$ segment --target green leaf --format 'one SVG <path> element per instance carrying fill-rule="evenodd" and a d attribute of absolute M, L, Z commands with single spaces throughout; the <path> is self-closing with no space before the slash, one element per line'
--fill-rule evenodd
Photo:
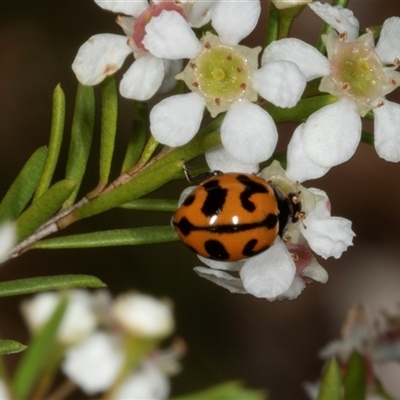
<path fill-rule="evenodd" d="M 342 379 L 340 369 L 338 363 L 333 357 L 326 366 L 326 368 L 322 377 L 322 380 L 318 397 L 317 400 L 341 400 L 342 383 Z"/>
<path fill-rule="evenodd" d="M 171 226 L 153 226 L 151 227 L 146 227 L 127 229 L 121 229 L 98 232 L 59 237 L 40 241 L 33 244 L 29 249 L 50 249 L 85 248 L 131 245 L 137 245 L 175 241 L 180 240 Z"/>
<path fill-rule="evenodd" d="M 149 112 L 148 108 L 147 103 L 143 102 L 135 102 L 134 105 L 133 130 L 131 137 L 130 137 L 122 167 L 122 172 L 126 171 L 136 164 L 139 160 L 143 151 L 146 141 L 147 134 L 149 125 Z"/>
<path fill-rule="evenodd" d="M 108 182 L 114 150 L 117 125 L 118 107 L 118 93 L 115 78 L 113 75 L 105 79 L 102 84 L 102 111 L 101 134 L 100 163 L 100 185 L 105 186 Z"/>
<path fill-rule="evenodd" d="M 303 99 L 298 102 L 295 107 L 285 109 L 269 104 L 263 107 L 271 116 L 276 123 L 283 122 L 293 122 L 300 123 L 305 122 L 310 115 L 325 106 L 333 103 L 337 101 L 337 97 L 330 95 L 326 95 L 324 94 Z"/>
<path fill-rule="evenodd" d="M 92 87 L 80 85 L 79 83 L 77 92 L 71 135 L 71 139 L 67 164 L 66 169 L 66 179 L 77 181 L 75 189 L 64 205 L 64 208 L 71 206 L 75 200 L 85 172 L 90 151 L 94 126 L 95 108 L 95 104 L 94 91 Z"/>
<path fill-rule="evenodd" d="M 58 328 L 67 307 L 67 297 L 63 296 L 53 314 L 49 320 L 37 335 L 33 339 L 24 353 L 21 359 L 12 381 L 12 388 L 16 399 L 23 400 L 27 398 L 37 379 L 45 367 L 48 360 L 52 355 L 54 348 Z"/>
<path fill-rule="evenodd" d="M 0 223 L 8 220 L 12 221 L 16 219 L 24 209 L 32 197 L 34 193 L 40 178 L 46 158 L 47 150 L 45 147 L 41 147 L 33 153 L 33 154 L 26 163 L 17 177 L 7 192 L 0 205 Z"/>
<path fill-rule="evenodd" d="M 261 400 L 267 398 L 264 392 L 259 390 L 249 389 L 243 387 L 240 383 L 236 382 L 227 382 L 212 387 L 199 392 L 187 395 L 172 398 L 171 400 L 240 400 Z"/>
<path fill-rule="evenodd" d="M 80 208 L 64 217 L 58 221 L 58 225 L 61 230 L 77 220 L 101 213 L 108 210 L 122 205 L 137 198 L 141 197 L 159 188 L 169 181 L 175 178 L 183 169 L 183 164 L 184 160 L 189 160 L 197 156 L 204 154 L 205 151 L 220 144 L 220 136 L 219 132 L 211 133 L 200 135 L 186 145 L 171 150 L 163 157 L 145 167 L 128 182 L 113 189 L 85 204 Z"/>
<path fill-rule="evenodd" d="M 0 282 L 0 297 L 2 297 L 29 294 L 54 290 L 62 290 L 76 288 L 101 288 L 106 286 L 104 283 L 94 276 L 86 275 L 59 275 L 57 276 L 49 276 L 29 278 Z"/>
<path fill-rule="evenodd" d="M 61 88 L 60 84 L 58 84 L 55 89 L 53 95 L 53 107 L 51 128 L 49 144 L 48 153 L 41 177 L 35 194 L 34 200 L 41 196 L 49 187 L 58 161 L 62 141 L 63 137 L 65 117 L 65 98 L 63 90 Z"/>
<path fill-rule="evenodd" d="M 344 395 L 344 400 L 362 400 L 366 398 L 366 372 L 365 365 L 364 361 L 362 357 L 357 351 L 353 351 L 348 362 L 344 379 L 344 386 L 345 390 Z"/>
<path fill-rule="evenodd" d="M 4 355 L 9 354 L 18 353 L 25 350 L 28 347 L 16 341 L 5 339 L 7 340 L 0 339 L 0 355 Z"/>
<path fill-rule="evenodd" d="M 121 208 L 133 210 L 157 211 L 168 212 L 174 212 L 178 209 L 178 204 L 176 200 L 156 199 L 136 199 L 122 205 Z"/>
<path fill-rule="evenodd" d="M 51 187 L 26 210 L 23 212 L 15 222 L 18 234 L 18 241 L 20 242 L 36 230 L 40 225 L 46 221 L 58 211 L 63 203 L 72 193 L 76 185 L 75 181 L 67 180 L 63 180 L 58 182 Z"/>

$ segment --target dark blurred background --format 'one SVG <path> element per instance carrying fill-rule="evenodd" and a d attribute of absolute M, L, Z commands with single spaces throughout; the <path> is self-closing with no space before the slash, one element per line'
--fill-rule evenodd
<path fill-rule="evenodd" d="M 377 156 L 373 146 L 361 144 L 355 156 L 348 162 L 331 170 L 326 177 L 307 184 L 325 190 L 331 198 L 333 215 L 351 219 L 356 235 L 353 246 L 338 260 L 320 260 L 330 275 L 328 284 L 310 284 L 300 297 L 294 301 L 270 302 L 249 296 L 235 295 L 197 276 L 192 270 L 200 261 L 180 243 L 147 246 L 81 250 L 33 251 L 3 265 L 0 271 L 0 280 L 54 274 L 77 273 L 93 274 L 105 281 L 113 294 L 132 289 L 170 298 L 174 301 L 177 326 L 176 335 L 185 339 L 189 351 L 183 361 L 183 372 L 173 379 L 173 395 L 181 394 L 227 380 L 240 380 L 250 387 L 268 389 L 273 400 L 305 399 L 301 383 L 318 379 L 322 364 L 317 355 L 318 350 L 329 341 L 339 336 L 341 322 L 349 305 L 364 302 L 372 316 L 382 309 L 399 310 L 400 292 L 400 165 L 385 162 Z M 68 146 L 68 137 L 77 81 L 70 67 L 78 49 L 91 35 L 98 33 L 122 33 L 113 14 L 102 10 L 92 0 L 68 1 L 54 0 L 40 1 L 0 0 L 0 197 L 3 195 L 25 162 L 35 149 L 47 143 L 51 118 L 52 93 L 56 84 L 60 82 L 65 92 L 67 101 L 66 136 L 57 177 L 62 178 Z M 170 223 L 171 214 L 115 210 L 75 224 L 66 233 Z M 381 24 L 388 17 L 400 14 L 400 1 L 350 1 L 349 5 L 364 27 Z M 19 316 L 19 298 L 0 299 L 0 336 L 25 342 L 28 336 Z M 132 101 L 121 98 L 114 176 L 118 174 L 131 127 Z M 320 21 L 306 6 L 290 34 L 314 44 L 321 25 Z M 88 191 L 95 186 L 98 176 L 97 168 L 98 132 L 97 128 L 88 172 L 83 185 Z M 162 189 L 154 196 L 174 199 L 187 184 L 183 181 Z M 290 123 L 278 127 L 280 134 L 279 150 L 284 150 L 294 128 Z M 248 38 L 246 43 L 251 46 L 262 44 L 262 27 Z M 399 379 L 389 383 L 394 394 L 400 395 Z M 400 101 L 398 90 L 390 99 Z M 386 373 L 387 379 L 393 371 L 399 376 L 400 368 Z M 10 356 L 8 360 L 11 367 L 17 356 Z M 264 2 L 264 21 L 268 3 Z M 128 59 L 122 70 L 131 64 Z"/>

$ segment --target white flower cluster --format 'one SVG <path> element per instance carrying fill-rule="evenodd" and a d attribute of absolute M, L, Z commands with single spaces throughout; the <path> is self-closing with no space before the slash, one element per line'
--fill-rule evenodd
<path fill-rule="evenodd" d="M 257 26 L 261 8 L 259 0 L 237 1 L 161 0 L 126 2 L 117 0 L 95 1 L 102 8 L 125 15 L 117 18 L 126 36 L 103 34 L 93 36 L 80 49 L 72 66 L 80 82 L 87 85 L 97 84 L 120 68 L 127 55 L 133 54 L 135 61 L 122 78 L 119 89 L 123 97 L 145 101 L 157 93 L 165 93 L 174 87 L 175 79 L 184 81 L 189 91 L 183 94 L 174 94 L 155 104 L 150 113 L 150 130 L 157 142 L 174 147 L 188 143 L 198 132 L 206 109 L 213 118 L 225 112 L 220 128 L 222 146 L 205 153 L 210 169 L 226 172 L 258 173 L 260 163 L 270 158 L 274 153 L 278 137 L 275 121 L 262 105 L 267 103 L 282 108 L 293 108 L 299 101 L 308 82 L 320 78 L 319 92 L 331 94 L 329 104 L 312 113 L 305 122 L 297 127 L 288 146 L 286 172 L 274 164 L 261 173 L 266 180 L 298 188 L 305 218 L 289 227 L 282 239 L 278 239 L 270 249 L 245 261 L 230 263 L 202 260 L 211 268 L 199 267 L 195 269 L 198 274 L 234 292 L 251 294 L 269 299 L 296 298 L 309 280 L 327 282 L 327 273 L 318 263 L 313 255 L 338 258 L 352 243 L 351 222 L 343 218 L 331 217 L 327 194 L 317 189 L 306 189 L 298 183 L 323 176 L 329 169 L 350 159 L 356 150 L 361 138 L 361 118 L 373 112 L 375 147 L 380 157 L 391 162 L 400 162 L 400 105 L 386 99 L 386 95 L 400 86 L 400 73 L 396 70 L 400 63 L 400 18 L 395 17 L 385 20 L 376 46 L 372 30 L 359 37 L 359 23 L 351 11 L 342 7 L 308 0 L 273 0 L 275 7 L 282 13 L 286 8 L 307 6 L 333 29 L 321 37 L 327 51 L 327 57 L 310 45 L 296 38 L 287 38 L 275 41 L 264 48 L 249 48 L 239 43 Z M 205 32 L 199 40 L 192 29 L 204 27 L 210 23 L 214 32 Z M 261 52 L 261 66 L 257 59 Z"/>
<path fill-rule="evenodd" d="M 75 290 L 68 293 L 68 306 L 57 334 L 57 341 L 66 351 L 62 367 L 63 372 L 86 393 L 91 395 L 109 390 L 126 370 L 128 360 L 133 357 L 136 363 L 115 390 L 114 399 L 138 398 L 148 398 L 167 399 L 170 388 L 168 374 L 179 369 L 177 361 L 178 353 L 175 349 L 160 351 L 153 347 L 163 339 L 170 335 L 174 328 L 174 320 L 169 302 L 158 300 L 150 296 L 134 293 L 124 294 L 112 301 L 107 291 L 90 292 L 82 290 Z M 50 292 L 37 295 L 23 304 L 22 311 L 29 328 L 34 332 L 39 331 L 51 316 L 60 299 L 60 294 Z M 128 344 L 132 341 L 136 344 L 132 347 Z M 137 356 L 131 352 L 138 352 Z M 151 343 L 150 347 L 145 343 Z M 143 345 L 144 351 L 140 350 Z"/>

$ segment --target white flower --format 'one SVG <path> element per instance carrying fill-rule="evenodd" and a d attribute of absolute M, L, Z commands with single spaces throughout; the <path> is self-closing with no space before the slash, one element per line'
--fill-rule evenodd
<path fill-rule="evenodd" d="M 131 399 L 162 400 L 168 398 L 170 391 L 170 382 L 166 374 L 161 370 L 159 366 L 154 360 L 149 359 L 143 361 L 140 366 L 135 372 L 131 374 L 118 391 L 114 399 L 122 399 L 120 400 Z"/>
<path fill-rule="evenodd" d="M 57 340 L 64 345 L 70 345 L 78 343 L 85 339 L 97 326 L 97 318 L 94 311 L 94 302 L 89 292 L 82 290 L 73 290 L 68 293 L 68 306 L 58 330 L 57 335 Z M 60 293 L 50 292 L 36 294 L 31 300 L 23 302 L 22 307 L 22 313 L 31 331 L 36 332 L 40 330 L 46 323 L 53 313 L 61 298 Z"/>
<path fill-rule="evenodd" d="M 327 49 L 328 59 L 313 47 L 297 39 L 285 39 L 274 42 L 264 52 L 262 63 L 284 59 L 296 63 L 308 80 L 323 77 L 320 86 L 320 91 L 329 93 L 340 98 L 337 102 L 325 106 L 310 116 L 305 124 L 298 127 L 288 148 L 288 173 L 291 178 L 302 181 L 322 176 L 332 167 L 350 159 L 356 151 L 361 138 L 361 118 L 371 109 L 374 114 L 374 127 L 375 147 L 380 157 L 393 162 L 400 161 L 400 105 L 385 99 L 386 95 L 396 89 L 400 84 L 400 73 L 395 70 L 399 64 L 400 56 L 400 17 L 389 18 L 384 22 L 379 41 L 375 47 L 372 31 L 359 37 L 359 24 L 352 12 L 339 6 L 334 7 L 326 3 L 314 2 L 309 4 L 310 8 L 335 29 L 322 37 Z"/>
<path fill-rule="evenodd" d="M 0 263 L 7 259 L 8 254 L 14 245 L 16 241 L 16 231 L 15 227 L 12 223 L 6 222 L 7 223 L 3 223 L 0 227 Z"/>
<path fill-rule="evenodd" d="M 67 350 L 66 356 L 62 366 L 63 372 L 87 394 L 91 395 L 108 390 L 117 377 L 123 365 L 124 355 L 119 338 L 108 333 L 99 331 L 94 333 L 83 342 Z"/>
<path fill-rule="evenodd" d="M 151 296 L 138 294 L 130 294 L 129 293 L 120 296 L 116 299 L 112 308 L 112 314 L 115 321 L 126 331 L 130 334 L 138 337 L 147 338 L 163 338 L 171 334 L 174 328 L 174 319 L 172 313 L 171 305 L 166 301 L 160 301 Z"/>
<path fill-rule="evenodd" d="M 212 24 L 219 36 L 208 33 L 199 41 L 188 43 L 185 54 L 190 55 L 190 60 L 183 72 L 177 75 L 177 79 L 183 79 L 192 93 L 169 97 L 157 104 L 150 113 L 151 131 L 158 142 L 174 147 L 186 144 L 195 136 L 202 120 L 204 108 L 208 109 L 213 118 L 223 112 L 227 112 L 221 126 L 221 140 L 224 147 L 232 157 L 242 163 L 254 165 L 269 158 L 275 149 L 277 138 L 276 126 L 271 116 L 264 110 L 254 103 L 260 95 L 267 100 L 280 107 L 293 107 L 299 99 L 304 89 L 306 82 L 305 76 L 293 62 L 275 60 L 258 69 L 258 55 L 260 48 L 251 49 L 237 44 L 255 28 L 260 12 L 260 1 L 233 2 L 224 0 L 217 3 L 211 13 Z M 154 22 L 154 28 L 162 22 L 158 20 Z M 164 47 L 161 42 L 156 47 L 161 49 Z"/>
<path fill-rule="evenodd" d="M 195 267 L 195 272 L 201 276 L 227 289 L 233 293 L 248 293 L 271 300 L 288 298 L 293 299 L 297 297 L 305 287 L 305 283 L 311 280 L 326 284 L 328 275 L 324 268 L 318 263 L 313 254 L 318 254 L 324 258 L 333 257 L 338 258 L 351 245 L 354 234 L 351 229 L 351 222 L 346 219 L 338 217 L 332 217 L 330 213 L 330 204 L 325 192 L 312 188 L 308 189 L 288 179 L 283 168 L 275 161 L 261 172 L 260 176 L 278 187 L 285 193 L 299 193 L 302 204 L 302 211 L 306 214 L 297 223 L 291 223 L 283 235 L 282 239 L 278 237 L 274 244 L 267 250 L 253 257 L 237 262 L 222 262 L 199 257 L 209 268 L 203 267 Z M 224 161 L 217 166 L 225 165 L 231 166 Z M 230 171 L 221 168 L 225 173 Z"/>
<path fill-rule="evenodd" d="M 127 355 L 125 346 L 121 336 L 103 331 L 98 331 L 90 336 L 83 342 L 67 350 L 66 356 L 62 366 L 63 372 L 87 394 L 91 395 L 109 390 L 124 371 L 126 367 L 123 361 L 133 355 Z M 139 366 L 130 372 L 125 380 L 121 384 L 113 398 L 118 399 L 162 399 L 167 398 L 170 390 L 170 384 L 167 376 L 180 372 L 178 360 L 182 354 L 182 347 L 177 345 L 166 350 L 157 350 L 148 354 L 139 362 Z"/>
<path fill-rule="evenodd" d="M 111 34 L 98 34 L 93 36 L 81 46 L 72 65 L 74 71 L 79 81 L 85 85 L 96 85 L 108 76 L 120 69 L 126 57 L 133 53 L 136 60 L 126 72 L 120 83 L 120 92 L 122 96 L 138 100 L 146 100 L 153 96 L 157 91 L 164 92 L 173 88 L 174 82 L 171 78 L 181 69 L 182 63 L 181 58 L 188 57 L 185 50 L 188 44 L 197 42 L 189 24 L 197 26 L 208 22 L 213 3 L 197 4 L 190 2 L 183 4 L 176 4 L 173 0 L 153 1 L 150 6 L 146 0 L 131 1 L 111 0 L 106 1 L 95 0 L 98 5 L 104 9 L 128 15 L 118 17 L 116 22 L 122 26 L 126 36 Z M 154 31 L 153 24 L 160 19 L 158 29 Z M 154 41 L 163 48 L 159 49 L 154 45 Z"/>

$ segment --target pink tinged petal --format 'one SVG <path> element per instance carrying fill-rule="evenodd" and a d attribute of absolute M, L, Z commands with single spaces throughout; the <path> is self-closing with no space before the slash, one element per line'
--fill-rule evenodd
<path fill-rule="evenodd" d="M 111 11 L 117 13 L 121 13 L 137 17 L 146 9 L 149 5 L 147 0 L 137 0 L 133 1 L 119 0 L 94 0 L 97 5 L 106 10 Z"/>
<path fill-rule="evenodd" d="M 374 142 L 375 148 L 379 156 L 387 161 L 394 162 L 400 162 L 400 104 L 384 100 L 384 105 L 374 109 Z"/>
<path fill-rule="evenodd" d="M 256 173 L 260 170 L 258 164 L 245 164 L 235 159 L 226 151 L 222 145 L 220 145 L 206 152 L 205 155 L 206 161 L 211 170 L 215 170 L 224 172 L 233 172 Z"/>
<path fill-rule="evenodd" d="M 262 253 L 247 260 L 240 272 L 240 276 L 242 279 L 244 288 L 251 294 L 255 296 L 270 299 L 274 299 L 287 291 L 291 285 L 295 276 L 296 268 L 291 256 L 282 240 L 278 239 L 272 247 Z"/>
<path fill-rule="evenodd" d="M 239 271 L 242 267 L 243 266 L 245 261 L 226 262 L 209 259 L 198 255 L 198 258 L 205 264 L 209 267 L 216 270 L 235 271 Z"/>
<path fill-rule="evenodd" d="M 380 35 L 380 37 L 375 49 L 378 54 L 382 60 L 384 64 L 393 64 L 396 58 L 400 60 L 400 17 L 392 17 L 384 21 Z"/>
<path fill-rule="evenodd" d="M 203 267 L 195 267 L 194 270 L 200 277 L 207 279 L 216 284 L 228 290 L 232 293 L 247 294 L 248 292 L 244 288 L 241 279 L 234 277 L 227 273 L 223 271 L 219 270 L 215 270 Z"/>
<path fill-rule="evenodd" d="M 326 174 L 331 169 L 328 167 L 323 167 L 312 162 L 307 156 L 304 151 L 302 142 L 303 132 L 305 124 L 302 124 L 297 127 L 289 143 L 287 151 L 287 160 L 286 177 L 293 181 L 303 182 L 312 179 L 320 178 Z"/>
<path fill-rule="evenodd" d="M 256 164 L 266 160 L 271 156 L 275 148 L 277 141 L 277 130 L 274 122 L 270 115 L 260 107 L 246 100 L 235 102 L 229 109 L 221 126 L 221 140 L 224 147 L 231 156 L 243 163 Z"/>
<path fill-rule="evenodd" d="M 300 99 L 306 85 L 306 78 L 295 63 L 283 60 L 281 61 L 273 61 L 268 63 L 258 70 L 253 73 L 253 86 L 261 96 L 275 105 L 283 108 L 294 107 Z"/>
<path fill-rule="evenodd" d="M 150 129 L 154 137 L 158 142 L 174 147 L 183 145 L 187 143 L 194 137 L 198 130 L 203 116 L 203 111 L 205 107 L 205 102 L 204 98 L 196 93 L 192 92 L 187 94 L 171 96 L 165 99 L 152 108 L 150 115 Z"/>
<path fill-rule="evenodd" d="M 177 81 L 174 77 L 182 70 L 183 64 L 183 60 L 179 59 L 180 60 L 174 60 L 162 59 L 164 67 L 164 78 L 160 87 L 156 93 L 161 94 L 167 93 L 171 91 L 175 88 Z"/>
<path fill-rule="evenodd" d="M 109 389 L 116 378 L 122 366 L 124 357 L 118 341 L 112 336 L 103 332 L 96 332 L 85 341 L 78 345 L 71 348 L 67 351 L 65 359 L 62 365 L 63 372 L 87 394 L 92 395 Z"/>
<path fill-rule="evenodd" d="M 219 0 L 219 2 L 213 10 L 211 18 L 212 20 L 212 25 L 217 32 L 221 41 L 226 44 L 231 45 L 235 45 L 252 32 L 256 25 L 261 11 L 260 1 L 258 0 L 235 1 L 227 0 Z"/>
<path fill-rule="evenodd" d="M 132 51 L 127 44 L 127 40 L 125 36 L 110 34 L 101 34 L 93 36 L 81 46 L 72 65 L 72 68 L 77 77 L 78 81 L 84 85 L 92 86 L 102 82 L 106 77 L 115 73 L 122 65 L 125 59 Z"/>
<path fill-rule="evenodd" d="M 346 33 L 347 35 L 347 42 L 352 41 L 358 38 L 359 32 L 359 22 L 354 16 L 353 12 L 349 9 L 338 6 L 332 6 L 328 3 L 312 2 L 307 5 L 325 22 L 332 26 L 339 34 Z"/>
<path fill-rule="evenodd" d="M 299 229 L 307 241 L 313 251 L 325 259 L 329 257 L 339 258 L 346 249 L 353 244 L 353 238 L 355 235 L 351 228 L 351 221 L 340 217 L 330 217 L 320 218 L 311 214 L 306 217 L 304 222 L 305 227 L 301 226 Z"/>
<path fill-rule="evenodd" d="M 146 34 L 142 42 L 148 51 L 157 57 L 169 59 L 193 58 L 201 51 L 202 47 L 199 41 L 190 27 L 183 17 L 177 12 L 163 10 L 159 16 L 152 18 L 145 28 Z"/>
<path fill-rule="evenodd" d="M 142 101 L 147 100 L 155 94 L 161 85 L 164 75 L 164 67 L 162 59 L 157 58 L 150 54 L 147 54 L 134 61 L 134 62 L 124 75 L 122 80 L 121 80 L 119 89 L 122 96 L 128 98 Z"/>
<path fill-rule="evenodd" d="M 305 153 L 312 163 L 328 168 L 342 163 L 347 161 L 354 155 L 361 138 L 361 120 L 355 103 L 345 98 L 343 98 L 332 104 L 324 107 L 314 113 L 308 118 L 303 131 L 303 148 Z"/>
<path fill-rule="evenodd" d="M 324 56 L 314 47 L 296 38 L 287 38 L 272 42 L 264 51 L 261 62 L 263 66 L 269 62 L 281 60 L 291 61 L 297 65 L 308 81 L 324 76 L 329 75 L 330 71 L 330 61 Z"/>

